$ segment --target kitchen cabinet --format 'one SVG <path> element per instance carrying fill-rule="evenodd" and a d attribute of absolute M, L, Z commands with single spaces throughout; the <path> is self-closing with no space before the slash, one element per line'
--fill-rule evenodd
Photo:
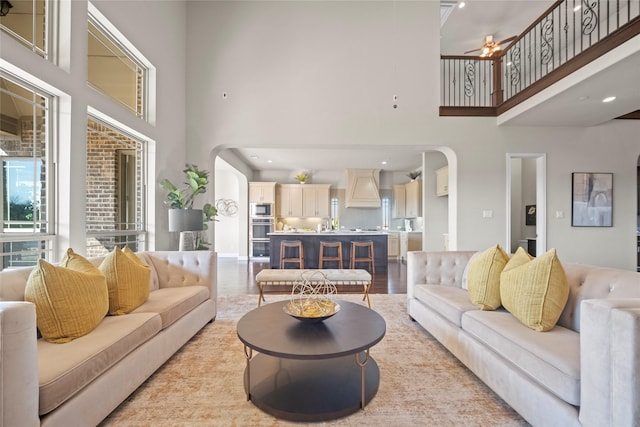
<path fill-rule="evenodd" d="M 392 217 L 395 218 L 415 218 L 421 216 L 421 181 L 416 180 L 406 184 L 393 185 L 393 194 Z"/>
<path fill-rule="evenodd" d="M 406 187 L 404 183 L 400 185 L 393 185 L 393 193 L 392 218 L 405 218 L 406 214 Z"/>
<path fill-rule="evenodd" d="M 330 218 L 330 184 L 305 184 L 302 189 L 302 201 L 303 217 L 311 217 Z"/>
<path fill-rule="evenodd" d="M 276 195 L 275 196 L 276 190 L 275 192 L 276 182 L 249 182 L 249 203 L 275 203 Z"/>
<path fill-rule="evenodd" d="M 421 180 L 416 180 L 406 184 L 405 218 L 410 218 L 421 217 Z"/>
<path fill-rule="evenodd" d="M 388 235 L 388 256 L 389 258 L 393 257 L 398 258 L 400 255 L 400 233 L 390 232 Z"/>
<path fill-rule="evenodd" d="M 303 217 L 303 203 L 302 184 L 282 184 L 277 186 L 276 196 L 276 212 L 278 217 Z"/>
<path fill-rule="evenodd" d="M 436 171 L 436 196 L 448 196 L 448 165 L 437 170 Z"/>

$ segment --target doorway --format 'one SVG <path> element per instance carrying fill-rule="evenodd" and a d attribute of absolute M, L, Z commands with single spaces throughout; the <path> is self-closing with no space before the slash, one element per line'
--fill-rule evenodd
<path fill-rule="evenodd" d="M 532 255 L 535 256 L 546 253 L 546 153 L 507 153 L 506 166 L 506 210 L 506 237 L 504 247 L 507 251 L 513 253 L 520 245 Z"/>

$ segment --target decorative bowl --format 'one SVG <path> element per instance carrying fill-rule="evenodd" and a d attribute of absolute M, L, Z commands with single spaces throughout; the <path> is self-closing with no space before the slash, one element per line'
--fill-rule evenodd
<path fill-rule="evenodd" d="M 313 323 L 316 322 L 320 322 L 333 316 L 340 310 L 340 305 L 333 301 L 326 299 L 307 299 L 293 300 L 283 306 L 283 311 L 287 314 L 301 321 Z"/>

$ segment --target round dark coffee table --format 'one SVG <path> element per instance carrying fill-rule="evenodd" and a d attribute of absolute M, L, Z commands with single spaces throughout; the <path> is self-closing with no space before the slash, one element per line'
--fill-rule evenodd
<path fill-rule="evenodd" d="M 282 310 L 287 301 L 281 301 L 265 305 L 248 313 L 240 319 L 237 325 L 237 335 L 244 345 L 247 362 L 244 378 L 244 385 L 248 400 L 264 411 L 282 419 L 297 421 L 323 421 L 339 418 L 363 408 L 377 393 L 379 382 L 379 368 L 368 350 L 384 337 L 386 330 L 386 322 L 378 313 L 364 306 L 344 301 L 337 301 L 341 308 L 337 314 L 319 323 L 304 322 L 291 317 Z M 253 357 L 253 350 L 259 353 Z"/>

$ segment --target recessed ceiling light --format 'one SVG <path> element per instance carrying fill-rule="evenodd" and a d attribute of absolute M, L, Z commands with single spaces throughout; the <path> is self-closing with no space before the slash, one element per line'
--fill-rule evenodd
<path fill-rule="evenodd" d="M 272 163 L 272 160 L 268 159 L 270 160 L 267 160 L 267 163 Z"/>
<path fill-rule="evenodd" d="M 614 96 L 610 96 L 605 98 L 601 101 L 604 103 L 608 103 L 613 101 L 617 98 Z"/>
<path fill-rule="evenodd" d="M 381 162 L 382 165 L 386 165 L 387 163 L 387 161 L 385 160 Z"/>
<path fill-rule="evenodd" d="M 250 158 L 253 159 L 258 159 L 258 156 L 256 155 L 250 155 Z"/>
<path fill-rule="evenodd" d="M 458 4 L 458 8 L 460 8 L 460 9 L 465 7 L 466 3 L 465 2 L 461 2 Z"/>

